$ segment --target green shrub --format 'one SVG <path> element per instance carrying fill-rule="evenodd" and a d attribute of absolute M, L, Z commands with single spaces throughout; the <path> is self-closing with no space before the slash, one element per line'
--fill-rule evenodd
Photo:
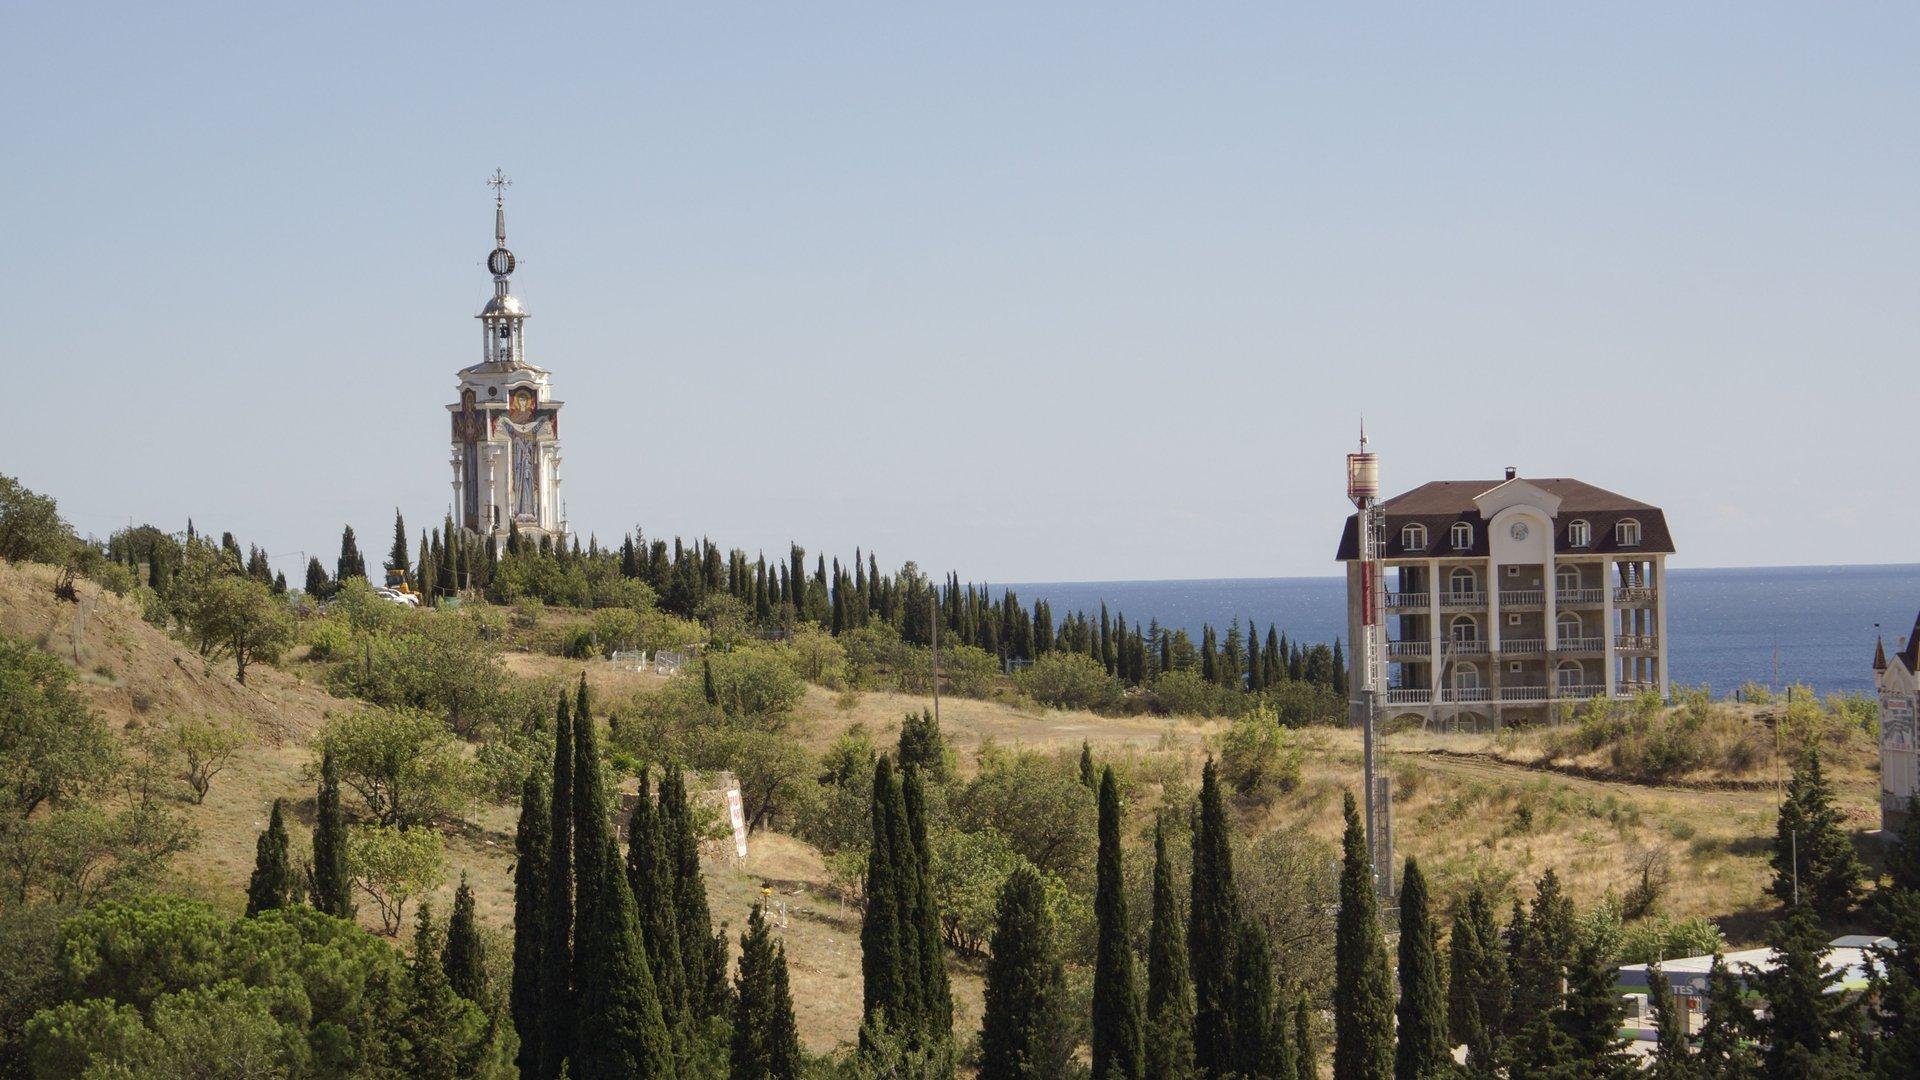
<path fill-rule="evenodd" d="M 1236 720 L 1222 738 L 1220 765 L 1222 777 L 1233 791 L 1243 799 L 1264 804 L 1297 787 L 1301 779 L 1302 751 L 1287 740 L 1279 726 L 1268 719 L 1255 717 Z"/>
<path fill-rule="evenodd" d="M 1015 682 L 1020 691 L 1037 702 L 1054 708 L 1095 710 L 1114 707 L 1121 698 L 1121 686 L 1098 662 L 1083 654 L 1054 651 L 1047 654 L 1015 675 Z"/>

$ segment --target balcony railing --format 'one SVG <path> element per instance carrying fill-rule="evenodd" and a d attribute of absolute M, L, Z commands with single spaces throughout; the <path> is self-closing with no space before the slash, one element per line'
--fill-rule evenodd
<path fill-rule="evenodd" d="M 1624 586 L 1615 588 L 1614 593 L 1615 603 L 1641 603 L 1654 601 L 1656 594 L 1656 589 L 1646 586 Z"/>
<path fill-rule="evenodd" d="M 1483 656 L 1488 654 L 1489 644 L 1485 639 L 1454 639 L 1446 642 L 1445 650 L 1448 654 L 1458 656 Z"/>
<path fill-rule="evenodd" d="M 1387 656 L 1392 657 L 1423 657 L 1431 655 L 1431 642 L 1424 640 L 1409 640 L 1405 641 L 1387 641 Z"/>
<path fill-rule="evenodd" d="M 1581 700 L 1597 697 L 1605 694 L 1605 687 L 1601 684 L 1562 684 L 1554 688 L 1554 697 L 1558 699 L 1569 700 L 1568 699 Z"/>
<path fill-rule="evenodd" d="M 1659 689 L 1658 683 L 1643 681 L 1620 680 L 1615 683 L 1617 695 L 1632 695 L 1648 691 L 1654 691 Z"/>
<path fill-rule="evenodd" d="M 1544 603 L 1544 592 L 1540 589 L 1528 589 L 1510 590 L 1502 589 L 1499 593 L 1499 601 L 1502 607 L 1538 606 Z"/>
<path fill-rule="evenodd" d="M 1430 690 L 1420 689 L 1400 689 L 1396 688 L 1387 690 L 1387 705 L 1405 705 L 1428 704 L 1432 699 L 1432 694 Z"/>
<path fill-rule="evenodd" d="M 1657 635 L 1638 634 L 1625 634 L 1616 636 L 1615 640 L 1616 648 L 1628 650 L 1653 650 L 1658 648 Z"/>
<path fill-rule="evenodd" d="M 1541 638 L 1502 638 L 1500 645 L 1500 652 L 1504 654 L 1537 654 L 1545 652 L 1545 640 Z"/>
<path fill-rule="evenodd" d="M 1604 601 L 1605 590 L 1596 588 L 1576 588 L 1572 589 L 1559 589 L 1554 592 L 1556 603 L 1560 605 L 1574 605 L 1599 604 Z"/>
<path fill-rule="evenodd" d="M 1543 685 L 1535 686 L 1502 686 L 1499 699 L 1503 702 L 1531 702 L 1548 700 L 1548 689 Z"/>
<path fill-rule="evenodd" d="M 1442 700 L 1451 703 L 1486 702 L 1491 700 L 1491 689 L 1482 687 L 1472 688 L 1450 688 L 1442 690 Z"/>
<path fill-rule="evenodd" d="M 1605 650 L 1605 637 L 1585 637 L 1563 636 L 1558 639 L 1558 652 L 1600 652 Z"/>
<path fill-rule="evenodd" d="M 1384 596 L 1384 607 L 1393 609 L 1425 608 L 1429 606 L 1430 594 L 1426 592 L 1386 592 Z"/>
<path fill-rule="evenodd" d="M 1486 602 L 1486 593 L 1479 591 L 1454 590 L 1443 593 L 1441 597 L 1442 607 L 1484 607 Z"/>

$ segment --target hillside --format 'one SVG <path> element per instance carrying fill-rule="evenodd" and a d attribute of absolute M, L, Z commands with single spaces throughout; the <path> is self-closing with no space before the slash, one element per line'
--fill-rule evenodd
<path fill-rule="evenodd" d="M 1556 868 L 1582 905 L 1627 890 L 1648 853 L 1660 853 L 1673 872 L 1662 910 L 1677 917 L 1704 916 L 1718 920 L 1736 945 L 1754 942 L 1772 902 L 1763 898 L 1775 795 L 1768 784 L 1643 784 L 1597 776 L 1591 763 L 1545 761 L 1510 740 L 1414 733 L 1393 735 L 1387 755 L 1399 793 L 1395 819 L 1398 851 L 1419 856 L 1442 895 L 1474 878 L 1522 889 L 1546 867 Z M 176 715 L 227 718 L 243 724 L 250 737 L 231 767 L 218 776 L 204 805 L 182 807 L 199 834 L 195 847 L 174 864 L 178 888 L 238 911 L 259 830 L 273 798 L 287 798 L 295 813 L 297 850 L 304 850 L 312 814 L 309 742 L 330 715 L 357 707 L 296 674 L 260 664 L 241 687 L 226 664 L 209 664 L 144 620 L 133 606 L 82 581 L 78 605 L 55 599 L 48 568 L 0 563 L 0 633 L 33 642 L 74 666 L 94 706 L 118 729 Z M 787 907 L 785 934 L 803 1040 L 820 1051 L 853 1039 L 860 1007 L 859 914 L 835 895 L 826 862 L 815 849 L 791 837 L 761 832 L 744 861 L 711 852 L 706 863 L 716 914 L 737 929 L 764 886 Z M 1084 740 L 1107 761 L 1159 764 L 1152 774 L 1193 776 L 1227 727 L 1222 721 L 1117 718 L 950 697 L 941 704 L 945 736 L 965 776 L 982 744 L 1076 753 Z M 1358 785 L 1359 741 L 1351 731 L 1312 729 L 1289 736 L 1300 752 L 1300 780 L 1269 804 L 1245 806 L 1239 828 L 1252 834 L 1283 830 L 1337 838 L 1341 791 Z M 451 870 L 435 901 L 442 911 L 461 872 L 473 880 L 483 921 L 503 932 L 509 920 L 513 811 L 482 804 L 447 838 Z M 801 742 L 818 752 L 855 723 L 890 741 L 902 716 L 927 704 L 922 698 L 883 692 L 837 692 L 809 685 L 799 707 Z M 510 653 L 505 666 L 518 676 L 571 677 L 584 670 L 601 701 L 655 693 L 665 679 L 545 655 Z M 1857 746 L 1832 762 L 1843 808 L 1857 831 L 1874 828 L 1874 781 L 1870 751 Z M 962 963 L 956 970 L 956 1026 L 966 1033 L 978 1026 L 980 994 L 978 975 Z"/>

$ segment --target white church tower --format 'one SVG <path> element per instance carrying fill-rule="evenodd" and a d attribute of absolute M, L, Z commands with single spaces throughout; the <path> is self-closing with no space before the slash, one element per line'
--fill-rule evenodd
<path fill-rule="evenodd" d="M 506 246 L 503 195 L 510 183 L 498 170 L 488 182 L 496 192 L 495 246 L 487 260 L 495 292 L 478 315 L 483 333 L 481 361 L 459 371 L 458 402 L 451 404 L 453 493 L 456 519 L 462 527 L 501 546 L 513 529 L 534 543 L 544 536 L 558 545 L 566 536 L 566 526 L 560 494 L 559 414 L 564 402 L 553 399 L 548 371 L 527 361 L 524 351 L 524 325 L 528 315 L 523 303 L 509 292 L 509 280 L 517 262 Z"/>

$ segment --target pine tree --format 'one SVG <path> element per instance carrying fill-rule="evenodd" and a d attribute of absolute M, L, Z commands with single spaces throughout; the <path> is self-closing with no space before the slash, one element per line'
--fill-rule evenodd
<path fill-rule="evenodd" d="M 355 915 L 346 860 L 346 825 L 341 803 L 338 771 L 331 749 L 323 749 L 321 772 L 316 801 L 316 817 L 313 837 L 312 902 L 315 908 L 333 917 L 351 920 Z"/>
<path fill-rule="evenodd" d="M 1858 1065 L 1846 1034 L 1854 1028 L 1856 1011 L 1853 1001 L 1829 992 L 1838 984 L 1843 974 L 1826 970 L 1823 960 L 1827 947 L 1808 904 L 1789 906 L 1786 916 L 1769 929 L 1768 940 L 1774 951 L 1775 967 L 1751 975 L 1752 988 L 1768 1003 L 1765 1017 L 1752 1021 L 1752 1030 L 1764 1048 L 1762 1062 L 1765 1076 L 1785 1080 L 1808 1080 L 1855 1075 Z"/>
<path fill-rule="evenodd" d="M 689 1017 L 675 900 L 673 870 L 652 796 L 648 770 L 641 770 L 639 788 L 628 822 L 628 850 L 625 870 L 634 899 L 651 972 L 663 1012 L 670 1026 L 676 1026 Z"/>
<path fill-rule="evenodd" d="M 1207 1076 L 1221 1075 L 1231 1068 L 1232 1043 L 1229 1026 L 1232 939 L 1238 911 L 1224 807 L 1214 762 L 1210 758 L 1204 766 L 1197 824 L 1192 843 L 1191 905 L 1188 938 L 1188 959 L 1195 1000 L 1194 1038 L 1196 1067 Z"/>
<path fill-rule="evenodd" d="M 289 842 L 283 819 L 283 800 L 276 799 L 272 805 L 268 827 L 258 837 L 256 849 L 256 863 L 249 881 L 246 914 L 250 917 L 265 911 L 286 906 L 292 900 L 292 878 L 289 862 Z"/>
<path fill-rule="evenodd" d="M 542 1074 L 543 1005 L 542 984 L 545 974 L 551 834 L 549 796 L 537 767 L 530 771 L 523 785 L 519 820 L 516 835 L 514 878 L 513 971 L 509 994 L 509 1012 L 520 1041 L 516 1061 L 522 1080 L 537 1080 Z"/>
<path fill-rule="evenodd" d="M 1120 836 L 1120 804 L 1114 773 L 1110 766 L 1102 770 L 1099 791 L 1095 911 L 1098 929 L 1094 976 L 1092 1031 L 1092 1073 L 1095 1080 L 1143 1080 L 1145 1063 L 1140 1002 L 1134 978 L 1134 961 L 1126 900 Z"/>
<path fill-rule="evenodd" d="M 1669 980 L 1658 963 L 1649 965 L 1647 998 L 1652 1010 L 1656 1037 L 1652 1077 L 1656 1080 L 1689 1080 L 1693 1077 L 1687 1015 L 1678 1008 Z"/>
<path fill-rule="evenodd" d="M 552 783 L 548 787 L 550 833 L 546 917 L 546 942 L 542 953 L 541 1014 L 543 1020 L 541 1074 L 544 1080 L 555 1080 L 572 1056 L 576 1032 L 573 972 L 574 896 L 574 862 L 573 731 L 566 695 L 562 691 L 557 705 Z"/>
<path fill-rule="evenodd" d="M 609 810 L 592 718 L 586 709 L 584 682 L 574 732 L 573 823 L 576 874 L 575 993 L 577 1033 L 569 1073 L 582 1078 L 634 1076 L 672 1078 L 676 1072 L 674 1045 L 654 983 L 632 893 L 608 819 Z"/>
<path fill-rule="evenodd" d="M 1167 852 L 1165 817 L 1156 817 L 1151 921 L 1149 926 L 1146 1007 L 1146 1075 L 1156 1079 L 1186 1080 L 1194 1075 L 1192 1007 L 1182 919 L 1172 865 Z"/>
<path fill-rule="evenodd" d="M 1272 1060 L 1277 1054 L 1272 1044 L 1276 1033 L 1284 1041 L 1284 1028 L 1278 1033 L 1273 1030 L 1274 990 L 1271 953 L 1265 933 L 1256 919 L 1242 913 L 1238 921 L 1233 952 L 1233 966 L 1229 985 L 1230 1003 L 1228 1028 L 1232 1044 L 1231 1068 L 1239 1077 L 1256 1078 L 1272 1076 Z"/>
<path fill-rule="evenodd" d="M 1877 897 L 1878 930 L 1892 939 L 1893 945 L 1872 950 L 1880 972 L 1870 977 L 1867 997 L 1877 1003 L 1871 1018 L 1879 1031 L 1870 1045 L 1874 1076 L 1890 1078 L 1905 1076 L 1920 1057 L 1920 891 L 1901 883 L 1912 880 L 1901 863 L 1915 826 L 1907 825 L 1888 859 L 1895 883 Z M 1907 822 L 1920 822 L 1911 812 Z"/>
<path fill-rule="evenodd" d="M 1384 1080 L 1393 1073 L 1392 989 L 1376 906 L 1377 902 L 1366 839 L 1354 798 L 1349 791 L 1344 800 L 1345 829 L 1335 950 L 1336 975 L 1334 995 L 1335 1030 L 1334 1073 L 1335 1080 Z"/>
<path fill-rule="evenodd" d="M 448 984 L 456 994 L 486 1009 L 490 1007 L 484 942 L 476 925 L 473 893 L 463 872 L 457 891 L 441 958 Z"/>
<path fill-rule="evenodd" d="M 735 979 L 735 1006 L 730 1061 L 730 1080 L 798 1080 L 802 1064 L 783 948 L 773 942 L 761 907 L 756 903 L 749 916 L 746 932 L 741 936 L 741 952 Z"/>
<path fill-rule="evenodd" d="M 1065 971 L 1055 949 L 1043 884 L 1031 866 L 1021 865 L 1010 874 L 1000 892 L 987 966 L 979 1077 L 983 1080 L 1051 1080 L 1064 1074 L 1074 1049 L 1065 1016 Z"/>
<path fill-rule="evenodd" d="M 1429 909 L 1426 885 L 1416 859 L 1409 857 L 1405 863 L 1401 887 L 1398 962 L 1400 996 L 1396 1013 L 1396 1039 L 1394 1073 L 1396 1080 L 1419 1080 L 1439 1074 L 1451 1065 L 1445 1020 L 1445 998 L 1435 942 L 1436 930 Z"/>
<path fill-rule="evenodd" d="M 1838 920 L 1848 916 L 1858 899 L 1864 872 L 1835 803 L 1833 792 L 1822 771 L 1818 748 L 1809 748 L 1793 769 L 1785 803 L 1780 810 L 1772 859 L 1775 876 L 1771 891 L 1784 902 L 1796 903 L 1796 876 L 1798 892 L 1823 919 Z"/>
<path fill-rule="evenodd" d="M 1723 955 L 1716 951 L 1708 973 L 1705 1013 L 1695 1056 L 1698 1074 L 1707 1080 L 1737 1080 L 1758 1075 L 1759 1063 L 1754 1051 L 1745 1043 L 1744 1034 L 1753 1021 L 1752 1011 L 1746 1002 L 1741 980 L 1728 968 Z"/>
<path fill-rule="evenodd" d="M 1514 931 L 1516 938 L 1508 950 L 1516 962 L 1511 1010 L 1514 1016 L 1521 1018 L 1541 1016 L 1559 1008 L 1563 997 L 1565 980 L 1574 955 L 1576 932 L 1573 906 L 1560 887 L 1557 873 L 1549 867 L 1538 881 L 1530 912 Z"/>
<path fill-rule="evenodd" d="M 1568 970 L 1568 989 L 1561 1007 L 1553 1015 L 1554 1023 L 1565 1036 L 1572 1049 L 1571 1060 L 1579 1063 L 1580 1075 L 1587 1077 L 1633 1076 L 1638 1068 L 1626 1053 L 1618 1032 L 1623 1015 L 1622 1000 L 1614 989 L 1618 970 L 1608 950 L 1593 935 L 1583 935 L 1577 943 L 1573 961 Z"/>
<path fill-rule="evenodd" d="M 1887 849 L 1886 864 L 1892 889 L 1920 893 L 1920 795 L 1909 795 L 1905 810 L 1909 827 L 1901 829 L 1893 844 Z"/>

